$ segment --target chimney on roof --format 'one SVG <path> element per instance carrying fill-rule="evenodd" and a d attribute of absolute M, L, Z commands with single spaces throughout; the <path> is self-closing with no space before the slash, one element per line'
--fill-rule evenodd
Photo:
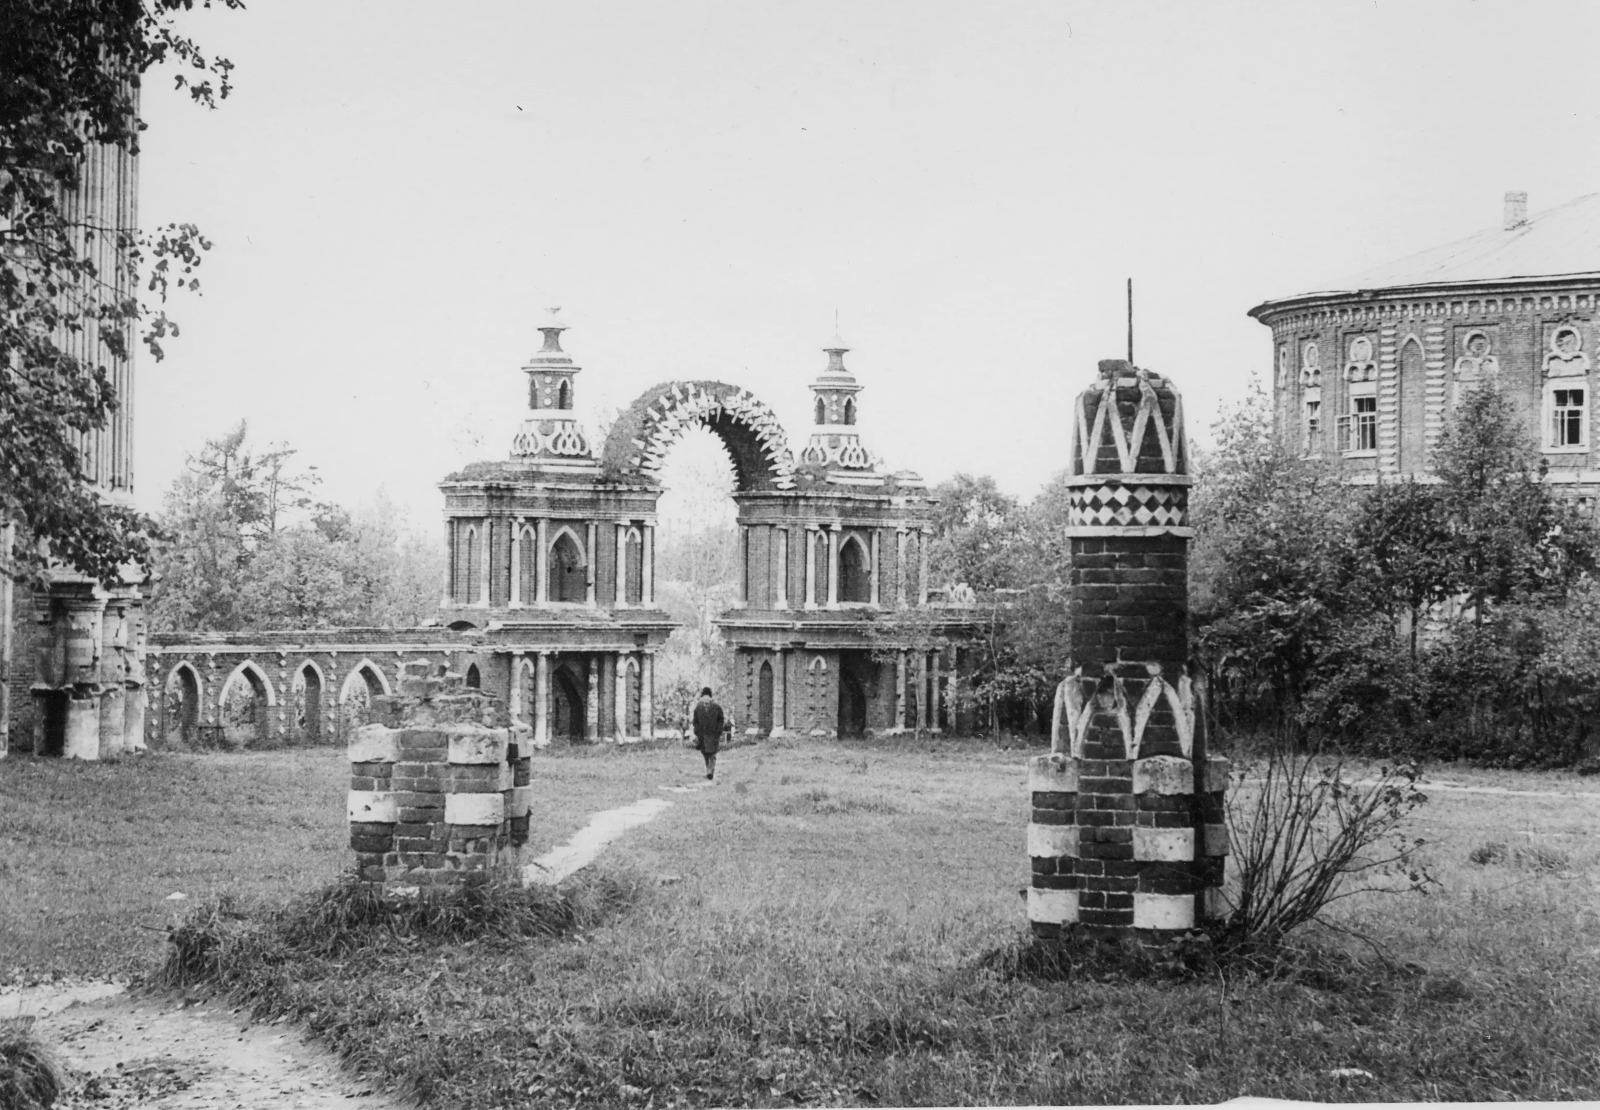
<path fill-rule="evenodd" d="M 1504 214 L 1503 229 L 1509 231 L 1527 224 L 1527 204 L 1528 194 L 1524 192 L 1507 192 L 1504 196 Z"/>

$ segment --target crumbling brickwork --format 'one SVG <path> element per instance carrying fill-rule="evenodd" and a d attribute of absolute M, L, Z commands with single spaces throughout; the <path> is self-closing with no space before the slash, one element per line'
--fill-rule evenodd
<path fill-rule="evenodd" d="M 432 895 L 499 875 L 514 875 L 528 837 L 532 788 L 526 729 L 511 728 L 497 699 L 466 687 L 460 675 L 428 671 L 426 663 L 409 664 L 398 694 L 378 699 L 385 721 L 363 726 L 350 740 L 349 829 L 359 880 L 390 895 Z"/>

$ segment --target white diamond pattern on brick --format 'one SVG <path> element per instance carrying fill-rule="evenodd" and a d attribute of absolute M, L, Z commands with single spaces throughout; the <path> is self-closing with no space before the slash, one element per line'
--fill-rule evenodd
<path fill-rule="evenodd" d="M 1072 490 L 1069 499 L 1069 521 L 1071 526 L 1085 527 L 1131 526 L 1152 527 L 1180 527 L 1186 524 L 1186 491 L 1180 487 L 1116 486 L 1112 487 L 1077 487 Z"/>

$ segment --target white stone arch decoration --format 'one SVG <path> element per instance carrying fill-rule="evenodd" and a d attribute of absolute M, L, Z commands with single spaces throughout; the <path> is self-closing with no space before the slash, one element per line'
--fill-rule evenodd
<path fill-rule="evenodd" d="M 777 416 L 748 390 L 715 381 L 677 381 L 658 386 L 645 394 L 615 423 L 604 448 L 605 469 L 613 473 L 635 472 L 659 481 L 668 451 L 687 427 L 704 426 L 720 437 L 732 457 L 740 489 L 762 488 L 791 489 L 795 487 L 795 464 Z"/>
<path fill-rule="evenodd" d="M 570 524 L 563 524 L 553 530 L 549 535 L 546 553 L 547 557 L 553 553 L 560 538 L 564 534 L 571 538 L 579 554 L 581 561 L 580 565 L 589 566 L 591 555 L 587 550 L 584 540 Z"/>
<path fill-rule="evenodd" d="M 386 696 L 392 694 L 392 688 L 388 679 L 381 668 L 368 658 L 364 658 L 352 667 L 341 685 L 339 697 L 339 701 L 341 705 L 349 700 L 357 682 L 366 683 L 361 677 L 363 671 L 369 671 L 377 678 L 382 694 Z"/>
<path fill-rule="evenodd" d="M 1320 343 L 1318 339 L 1312 338 L 1302 343 L 1301 348 L 1302 359 L 1300 373 L 1300 382 L 1302 386 L 1309 387 L 1321 386 Z"/>
<path fill-rule="evenodd" d="M 203 678 L 199 670 L 188 659 L 181 659 L 169 671 L 163 683 L 164 692 L 171 693 L 176 689 L 180 672 L 187 671 L 190 675 L 195 687 L 197 695 L 197 700 L 203 702 L 205 686 Z"/>
<path fill-rule="evenodd" d="M 1543 360 L 1545 377 L 1562 377 L 1586 375 L 1590 369 L 1590 358 L 1583 350 L 1583 336 L 1579 328 L 1569 322 L 1552 327 L 1548 341 L 1548 348 Z"/>
<path fill-rule="evenodd" d="M 253 674 L 259 681 L 264 692 L 267 706 L 274 706 L 278 705 L 276 692 L 266 672 L 252 660 L 247 659 L 237 665 L 219 687 L 216 702 L 219 713 L 223 711 L 229 694 L 235 681 L 243 678 L 247 681 L 246 674 Z"/>
<path fill-rule="evenodd" d="M 302 676 L 308 671 L 315 674 L 323 691 L 329 689 L 328 677 L 319 665 L 311 657 L 307 657 L 294 669 L 294 682 L 297 687 L 302 684 Z"/>
<path fill-rule="evenodd" d="M 838 576 L 840 602 L 848 602 L 845 597 L 843 568 L 846 564 L 845 559 L 846 551 L 849 546 L 854 545 L 857 551 L 861 566 L 868 579 L 867 597 L 847 599 L 850 604 L 870 602 L 872 566 L 870 545 L 861 533 L 855 530 L 845 530 L 838 546 L 838 567 L 835 572 Z"/>
<path fill-rule="evenodd" d="M 1347 382 L 1376 381 L 1378 368 L 1373 356 L 1373 343 L 1368 335 L 1355 335 L 1348 340 L 1346 364 L 1344 374 Z"/>

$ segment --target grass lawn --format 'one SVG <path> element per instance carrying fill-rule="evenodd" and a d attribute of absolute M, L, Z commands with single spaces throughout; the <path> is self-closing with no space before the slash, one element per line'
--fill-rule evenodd
<path fill-rule="evenodd" d="M 564 939 L 430 944 L 376 932 L 353 954 L 296 953 L 259 914 L 248 981 L 263 1008 L 296 1013 L 360 1068 L 419 1091 L 431 1105 L 485 1108 L 550 1102 L 641 1105 L 947 1104 L 1217 1101 L 1242 1095 L 1331 1100 L 1600 1098 L 1600 782 L 1564 774 L 1490 775 L 1449 766 L 1438 777 L 1457 784 L 1582 794 L 1556 798 L 1437 791 L 1416 822 L 1442 889 L 1426 898 L 1353 900 L 1340 913 L 1389 948 L 1397 968 L 1368 959 L 1337 974 L 1272 981 L 1250 978 L 1033 981 L 1004 977 L 979 964 L 1023 935 L 1025 753 L 978 742 L 833 743 L 804 741 L 735 748 L 722 757 L 718 786 L 697 794 L 660 794 L 659 785 L 696 781 L 699 756 L 683 749 L 595 749 L 536 757 L 535 848 L 559 844 L 594 811 L 656 794 L 674 802 L 664 814 L 610 846 L 596 870 L 633 879 L 638 899 Z M 280 900 L 331 879 L 344 867 L 343 766 L 336 752 L 316 751 L 240 756 L 149 756 L 101 766 L 19 759 L 0 765 L 0 837 L 10 846 L 0 878 L 0 958 L 28 969 L 96 972 L 151 965 L 160 948 L 170 891 Z"/>

